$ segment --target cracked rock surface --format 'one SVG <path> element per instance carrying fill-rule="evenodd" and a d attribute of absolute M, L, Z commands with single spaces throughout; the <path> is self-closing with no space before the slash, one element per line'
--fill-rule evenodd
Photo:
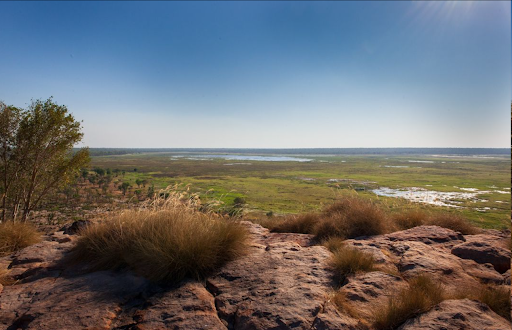
<path fill-rule="evenodd" d="M 341 289 L 352 308 L 352 314 L 336 309 L 331 301 L 334 285 L 328 263 L 330 253 L 326 248 L 313 244 L 312 235 L 272 233 L 260 226 L 249 222 L 242 222 L 251 235 L 250 246 L 246 255 L 225 265 L 218 272 L 201 282 L 188 280 L 173 287 L 164 287 L 150 282 L 128 271 L 101 271 L 86 273 L 78 266 L 69 268 L 61 260 L 73 245 L 75 236 L 58 232 L 49 236 L 42 242 L 27 248 L 9 257 L 0 258 L 0 264 L 8 266 L 17 283 L 0 288 L 0 329 L 123 329 L 127 330 L 162 329 L 320 329 L 368 329 L 368 323 L 356 319 L 353 315 L 371 321 L 373 310 L 386 304 L 390 296 L 408 285 L 404 279 L 426 272 L 438 279 L 448 288 L 479 282 L 499 284 L 510 283 L 510 270 L 502 274 L 495 269 L 496 263 L 486 263 L 485 255 L 495 256 L 495 251 L 480 243 L 505 242 L 506 238 L 496 236 L 494 241 L 483 235 L 464 236 L 457 232 L 434 226 L 424 226 L 386 235 L 349 240 L 347 244 L 374 255 L 377 263 L 383 271 L 357 274 L 348 278 Z M 511 324 L 493 312 L 485 305 L 465 299 L 445 301 L 426 313 L 403 324 L 402 329 L 502 329 Z M 479 248 L 463 259 L 451 250 L 475 246 Z"/>

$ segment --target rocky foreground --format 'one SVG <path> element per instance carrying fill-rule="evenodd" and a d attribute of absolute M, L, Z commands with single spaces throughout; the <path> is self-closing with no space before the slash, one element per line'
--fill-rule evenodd
<path fill-rule="evenodd" d="M 188 281 L 171 288 L 159 286 L 126 271 L 121 272 L 101 271 L 86 274 L 80 267 L 68 267 L 61 261 L 77 237 L 59 232 L 48 236 L 46 240 L 0 260 L 10 268 L 10 273 L 18 282 L 0 288 L 0 329 L 267 329 L 367 329 L 377 309 L 386 306 L 389 297 L 407 286 L 406 279 L 426 272 L 440 281 L 448 292 L 481 283 L 491 283 L 497 285 L 510 285 L 510 251 L 505 247 L 510 234 L 490 230 L 478 235 L 465 235 L 436 226 L 423 226 L 391 234 L 346 241 L 349 245 L 374 255 L 380 270 L 349 277 L 341 289 L 347 300 L 347 308 L 338 310 L 331 301 L 334 285 L 328 263 L 330 252 L 322 246 L 314 245 L 310 235 L 270 233 L 267 229 L 249 222 L 243 222 L 251 234 L 251 246 L 247 255 L 226 265 L 218 273 L 202 282 Z M 419 329 L 497 329 L 510 330 L 511 324 L 481 303 L 467 299 L 443 301 L 424 314 L 408 321 L 399 328 L 404 330 Z"/>

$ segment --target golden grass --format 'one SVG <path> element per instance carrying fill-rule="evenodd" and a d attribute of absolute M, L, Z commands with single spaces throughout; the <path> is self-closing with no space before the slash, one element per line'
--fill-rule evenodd
<path fill-rule="evenodd" d="M 358 312 L 352 305 L 346 297 L 346 295 L 344 292 L 337 290 L 331 295 L 330 300 L 338 310 L 343 312 L 358 320 L 362 324 L 368 328 L 369 326 L 368 322 L 362 318 Z"/>
<path fill-rule="evenodd" d="M 248 236 L 246 231 L 239 223 L 210 212 L 200 212 L 197 204 L 198 200 L 182 193 L 172 192 L 158 195 L 153 202 L 138 210 L 129 210 L 113 216 L 100 224 L 89 226 L 82 234 L 70 255 L 70 260 L 76 262 L 89 262 L 92 269 L 117 269 L 126 267 L 155 282 L 178 282 L 185 277 L 199 279 L 214 271 L 228 261 L 232 260 L 244 253 Z"/>
<path fill-rule="evenodd" d="M 363 252 L 353 248 L 342 245 L 336 248 L 333 252 L 333 255 L 330 260 L 330 265 L 332 268 L 334 273 L 334 277 L 337 283 L 341 285 L 349 275 L 359 272 L 365 272 L 372 271 L 374 268 L 375 261 L 372 255 Z"/>
<path fill-rule="evenodd" d="M 397 213 L 392 216 L 392 220 L 400 230 L 404 230 L 423 225 L 427 222 L 428 218 L 428 214 L 421 210 L 417 209 L 412 209 L 414 210 L 409 210 L 401 213 Z"/>
<path fill-rule="evenodd" d="M 511 313 L 510 286 L 500 285 L 502 286 L 488 285 L 482 284 L 474 286 L 461 288 L 453 295 L 453 299 L 462 299 L 466 298 L 479 301 L 487 305 L 497 314 L 511 321 Z"/>
<path fill-rule="evenodd" d="M 16 282 L 10 275 L 10 270 L 4 267 L 0 267 L 0 285 L 6 286 L 14 284 Z"/>
<path fill-rule="evenodd" d="M 385 212 L 376 204 L 373 201 L 359 197 L 349 196 L 342 199 L 325 209 L 322 214 L 323 221 L 316 226 L 314 232 L 317 239 L 322 240 L 332 237 L 354 238 L 361 236 L 370 236 L 382 234 L 391 231 L 391 224 Z"/>
<path fill-rule="evenodd" d="M 292 215 L 287 217 L 275 224 L 272 230 L 276 232 L 306 233 L 309 234 L 313 232 L 316 225 L 319 223 L 320 219 L 318 214 L 310 213 L 304 213 L 306 214 Z"/>
<path fill-rule="evenodd" d="M 440 284 L 434 282 L 429 276 L 421 275 L 410 280 L 408 288 L 401 291 L 395 296 L 390 299 L 386 307 L 376 312 L 376 317 L 373 325 L 376 330 L 383 330 L 394 329 L 409 319 L 427 311 L 435 305 L 444 300 L 444 293 Z"/>
<path fill-rule="evenodd" d="M 450 213 L 441 213 L 433 216 L 428 220 L 428 224 L 435 225 L 457 231 L 465 235 L 477 234 L 480 231 L 467 220 L 459 215 Z"/>
<path fill-rule="evenodd" d="M 8 221 L 0 224 L 0 256 L 4 256 L 34 244 L 41 240 L 40 234 L 35 227 L 28 223 L 16 222 Z"/>

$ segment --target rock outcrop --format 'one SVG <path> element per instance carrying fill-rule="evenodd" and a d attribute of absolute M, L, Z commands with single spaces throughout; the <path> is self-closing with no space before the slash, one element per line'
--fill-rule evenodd
<path fill-rule="evenodd" d="M 215 274 L 201 282 L 185 281 L 173 287 L 157 285 L 128 271 L 99 271 L 86 274 L 80 266 L 69 267 L 62 261 L 77 237 L 60 232 L 49 236 L 43 241 L 1 260 L 0 263 L 9 267 L 11 276 L 18 282 L 0 288 L 0 329 L 243 329 L 369 329 L 374 311 L 387 304 L 389 297 L 408 286 L 407 279 L 419 274 L 428 273 L 441 282 L 447 290 L 453 290 L 463 285 L 486 283 L 501 284 L 510 283 L 510 269 L 502 275 L 496 268 L 497 263 L 492 248 L 499 247 L 501 257 L 508 257 L 500 244 L 495 246 L 482 235 L 465 236 L 451 230 L 433 226 L 424 226 L 386 235 L 348 240 L 347 244 L 373 255 L 377 263 L 377 271 L 350 276 L 341 288 L 336 288 L 328 262 L 331 254 L 326 248 L 315 244 L 311 235 L 270 233 L 267 229 L 249 222 L 243 222 L 250 232 L 251 244 L 247 255 L 227 264 Z M 510 329 L 510 323 L 490 310 L 486 305 L 471 300 L 449 300 L 441 303 L 426 313 L 406 322 L 400 329 Z M 335 289 L 343 294 L 351 310 L 337 309 L 330 300 Z M 460 258 L 457 251 L 472 246 L 485 246 L 471 258 Z"/>

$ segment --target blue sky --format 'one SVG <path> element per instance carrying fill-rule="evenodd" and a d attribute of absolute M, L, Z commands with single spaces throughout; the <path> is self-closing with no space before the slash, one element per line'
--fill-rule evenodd
<path fill-rule="evenodd" d="M 0 101 L 25 108 L 32 99 L 53 97 L 57 103 L 67 105 L 76 118 L 83 121 L 85 145 L 92 147 L 245 147 L 252 148 L 349 147 L 509 147 L 511 87 L 511 10 L 509 1 L 357 2 L 0 2 Z"/>

